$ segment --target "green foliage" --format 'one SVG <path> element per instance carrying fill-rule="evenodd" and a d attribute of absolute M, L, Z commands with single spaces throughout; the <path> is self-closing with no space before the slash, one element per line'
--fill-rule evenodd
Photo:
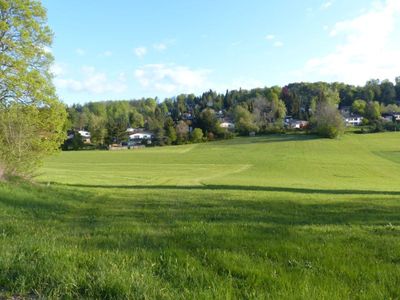
<path fill-rule="evenodd" d="M 363 116 L 365 116 L 366 110 L 366 101 L 359 99 L 354 101 L 351 108 L 352 112 L 359 114 Z"/>
<path fill-rule="evenodd" d="M 375 121 L 379 119 L 381 115 L 379 102 L 375 101 L 368 101 L 365 108 L 365 116 L 368 120 L 373 121 Z"/>
<path fill-rule="evenodd" d="M 207 136 L 210 132 L 212 136 L 217 136 L 221 134 L 222 134 L 223 130 L 220 128 L 218 119 L 217 118 L 214 110 L 207 108 L 200 113 L 198 120 L 198 125 L 203 131 Z"/>
<path fill-rule="evenodd" d="M 199 143 L 203 141 L 203 130 L 202 132 L 201 128 L 196 128 L 192 131 L 191 136 L 191 141 L 194 143 Z"/>
<path fill-rule="evenodd" d="M 178 123 L 176 126 L 177 142 L 178 144 L 182 144 L 186 143 L 189 137 L 189 127 L 186 122 L 181 120 Z"/>
<path fill-rule="evenodd" d="M 74 131 L 73 136 L 71 139 L 67 139 L 62 146 L 62 150 L 66 150 L 64 151 L 71 150 L 80 150 L 84 148 L 84 143 L 82 139 L 82 136 L 78 133 L 80 132 L 75 132 Z"/>
<path fill-rule="evenodd" d="M 49 71 L 49 67 L 52 62 L 52 55 L 45 49 L 51 45 L 52 37 L 51 31 L 46 24 L 46 13 L 39 1 L 27 0 L 16 0 L 12 1 L 0 1 L 0 65 L 1 69 L 0 76 L 0 142 L 2 146 L 0 150 L 0 168 L 7 173 L 11 174 L 30 175 L 40 162 L 43 157 L 56 151 L 65 138 L 64 128 L 66 117 L 65 108 L 57 99 Z"/>
<path fill-rule="evenodd" d="M 235 127 L 239 134 L 243 135 L 247 135 L 251 132 L 255 132 L 259 130 L 258 126 L 255 123 L 254 118 L 250 112 L 245 108 L 241 106 L 238 106 L 234 109 L 233 114 L 235 122 Z"/>
<path fill-rule="evenodd" d="M 272 131 L 276 128 L 283 128 L 283 120 L 286 115 L 286 107 L 283 101 L 279 99 L 277 93 L 269 92 L 269 98 L 259 97 L 254 100 L 253 105 L 253 116 L 256 124 L 260 131 L 266 133 Z"/>
<path fill-rule="evenodd" d="M 336 107 L 328 102 L 325 102 L 318 104 L 314 117 L 313 121 L 313 125 L 316 131 L 320 136 L 328 138 L 336 138 L 344 133 L 344 122 L 341 116 Z"/>
<path fill-rule="evenodd" d="M 166 129 L 166 135 L 167 139 L 166 143 L 167 145 L 171 145 L 171 144 L 176 142 L 177 138 L 177 134 L 175 128 L 172 126 L 168 126 Z"/>

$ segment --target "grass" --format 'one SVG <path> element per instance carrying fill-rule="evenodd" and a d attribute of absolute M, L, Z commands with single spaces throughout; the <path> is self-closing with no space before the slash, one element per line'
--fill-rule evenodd
<path fill-rule="evenodd" d="M 385 133 L 370 135 L 347 135 L 340 140 L 322 140 L 307 136 L 286 135 L 239 139 L 203 144 L 119 152 L 65 152 L 48 160 L 37 179 L 41 184 L 33 185 L 18 181 L 0 184 L 0 298 L 13 296 L 54 298 L 159 299 L 400 299 L 400 188 L 397 183 L 400 173 L 400 134 Z"/>

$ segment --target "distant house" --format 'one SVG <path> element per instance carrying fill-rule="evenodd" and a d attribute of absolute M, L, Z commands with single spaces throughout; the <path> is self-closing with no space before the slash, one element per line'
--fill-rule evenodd
<path fill-rule="evenodd" d="M 79 130 L 78 132 L 81 136 L 82 137 L 82 141 L 87 144 L 90 144 L 91 142 L 91 133 L 88 131 L 83 130 Z"/>
<path fill-rule="evenodd" d="M 126 132 L 129 134 L 137 133 L 142 132 L 146 131 L 145 130 L 144 128 L 127 128 Z"/>
<path fill-rule="evenodd" d="M 67 140 L 71 140 L 75 137 L 76 133 L 79 133 L 80 136 L 83 142 L 83 143 L 88 144 L 92 143 L 91 142 L 91 135 L 89 131 L 81 130 L 76 130 L 78 131 L 72 130 L 71 130 L 67 132 Z"/>
<path fill-rule="evenodd" d="M 183 113 L 181 117 L 182 117 L 182 120 L 186 120 L 188 121 L 193 120 L 193 116 L 192 113 L 186 112 L 187 113 Z"/>
<path fill-rule="evenodd" d="M 352 115 L 350 116 L 344 117 L 345 122 L 346 126 L 360 126 L 362 124 L 363 118 L 362 116 L 358 115 Z"/>
<path fill-rule="evenodd" d="M 344 107 L 340 109 L 340 112 L 345 122 L 346 126 L 359 126 L 362 124 L 363 118 L 361 115 L 357 114 L 351 112 L 351 108 L 349 107 Z"/>
<path fill-rule="evenodd" d="M 151 144 L 153 139 L 154 139 L 154 135 L 152 132 L 144 131 L 137 131 L 129 135 L 129 139 L 128 146 L 132 146 L 142 144 Z"/>
<path fill-rule="evenodd" d="M 143 132 L 139 133 L 136 133 L 129 135 L 129 139 L 131 140 L 135 140 L 135 139 L 139 140 L 148 139 L 152 139 L 152 138 L 154 135 L 152 133 L 148 132 Z"/>
<path fill-rule="evenodd" d="M 225 121 L 221 123 L 220 122 L 220 127 L 226 129 L 233 129 L 235 128 L 235 124 L 233 122 L 229 122 Z"/>
<path fill-rule="evenodd" d="M 400 113 L 384 113 L 386 114 L 382 114 L 382 119 L 388 122 L 400 122 Z"/>
<path fill-rule="evenodd" d="M 304 129 L 308 127 L 309 123 L 309 122 L 305 120 L 304 120 L 289 119 L 285 120 L 285 125 L 287 128 L 296 129 Z"/>
<path fill-rule="evenodd" d="M 381 115 L 381 119 L 384 121 L 389 122 L 393 122 L 395 120 L 394 117 L 392 113 L 384 113 Z"/>

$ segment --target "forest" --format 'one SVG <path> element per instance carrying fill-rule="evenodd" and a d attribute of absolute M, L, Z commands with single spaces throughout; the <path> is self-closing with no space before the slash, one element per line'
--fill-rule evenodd
<path fill-rule="evenodd" d="M 127 128 L 140 128 L 154 133 L 153 145 L 169 145 L 218 139 L 231 138 L 236 134 L 245 135 L 252 133 L 264 134 L 269 133 L 281 133 L 288 130 L 284 122 L 286 117 L 308 121 L 307 130 L 328 137 L 336 137 L 343 129 L 343 119 L 339 113 L 339 109 L 348 109 L 351 114 L 364 116 L 363 123 L 371 131 L 393 130 L 399 126 L 395 122 L 389 124 L 382 121 L 381 114 L 400 113 L 400 77 L 397 77 L 394 83 L 388 80 L 370 80 L 363 86 L 357 86 L 341 83 L 327 83 L 323 82 L 309 83 L 292 83 L 282 87 L 276 86 L 247 90 L 243 89 L 228 91 L 224 94 L 210 90 L 199 96 L 192 94 L 182 94 L 161 101 L 157 98 L 148 98 L 112 101 L 90 102 L 84 105 L 75 104 L 67 108 L 69 133 L 87 129 L 91 134 L 91 147 L 101 148 L 111 144 L 118 144 L 128 141 Z M 76 149 L 84 146 L 79 139 L 71 139 L 64 144 L 64 149 Z M 221 122 L 235 123 L 234 130 L 220 127 Z"/>

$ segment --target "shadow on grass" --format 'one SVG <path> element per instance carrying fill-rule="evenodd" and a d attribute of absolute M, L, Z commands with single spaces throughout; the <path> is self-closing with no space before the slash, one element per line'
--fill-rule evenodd
<path fill-rule="evenodd" d="M 302 133 L 295 133 L 291 134 L 273 134 L 265 135 L 254 137 L 242 137 L 238 139 L 218 141 L 214 144 L 223 143 L 223 144 L 228 143 L 233 145 L 238 144 L 239 145 L 246 144 L 272 143 L 287 142 L 295 141 L 297 142 L 321 139 L 321 137 L 315 135 Z"/>
<path fill-rule="evenodd" d="M 53 183 L 53 184 L 62 186 L 63 185 L 72 187 L 87 188 L 117 189 L 125 189 L 162 190 L 218 190 L 241 191 L 252 191 L 275 192 L 297 193 L 304 194 L 318 194 L 341 195 L 385 195 L 400 196 L 400 191 L 390 191 L 368 190 L 340 189 L 320 189 L 302 188 L 282 187 L 260 186 L 225 185 L 199 185 L 189 186 L 167 185 L 100 185 L 78 184 L 65 184 Z"/>

